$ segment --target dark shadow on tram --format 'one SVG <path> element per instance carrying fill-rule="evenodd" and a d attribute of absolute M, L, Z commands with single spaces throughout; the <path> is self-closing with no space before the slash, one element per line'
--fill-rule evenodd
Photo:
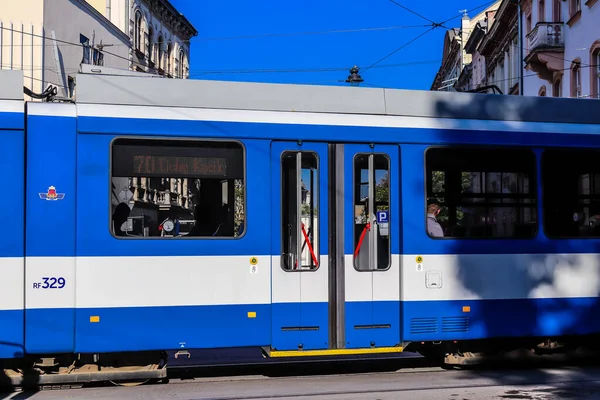
<path fill-rule="evenodd" d="M 494 340 L 446 342 L 433 355 L 453 353 L 466 363 L 473 354 L 487 356 L 478 364 L 499 367 L 499 363 L 514 356 L 531 355 L 518 363 L 531 358 L 536 365 L 547 359 L 546 354 L 565 353 L 572 356 L 590 350 L 597 352 L 600 329 L 600 230 L 600 135 L 585 134 L 583 130 L 559 134 L 565 125 L 552 128 L 555 123 L 600 123 L 600 103 L 590 100 L 467 93 L 429 92 L 435 99 L 433 116 L 444 120 L 449 129 L 437 130 L 436 145 L 426 151 L 426 197 L 438 199 L 442 207 L 439 219 L 445 238 L 430 238 L 432 252 L 452 254 L 442 265 L 432 267 L 441 271 L 443 282 L 452 297 L 465 300 L 455 302 L 455 314 L 443 317 L 462 318 L 456 338 L 469 336 Z M 503 384 L 514 384 L 526 379 L 519 372 L 497 375 Z M 441 316 L 439 332 L 449 332 L 450 325 L 445 327 Z M 523 127 L 524 121 L 537 122 L 531 129 Z M 567 146 L 587 147 L 585 152 Z M 424 188 L 419 184 L 414 190 L 422 192 Z M 470 310 L 461 310 L 464 303 Z"/>

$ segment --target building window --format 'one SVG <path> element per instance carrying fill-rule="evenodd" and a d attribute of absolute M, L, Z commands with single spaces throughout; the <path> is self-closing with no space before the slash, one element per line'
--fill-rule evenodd
<path fill-rule="evenodd" d="M 554 149 L 544 151 L 542 158 L 542 182 L 544 203 L 542 208 L 546 235 L 550 238 L 565 238 L 572 237 L 583 238 L 600 236 L 600 165 L 597 160 L 600 156 L 600 152 L 596 150 Z"/>
<path fill-rule="evenodd" d="M 553 97 L 561 97 L 562 95 L 561 87 L 562 83 L 561 79 L 559 77 L 553 84 Z"/>
<path fill-rule="evenodd" d="M 141 51 L 142 49 L 143 28 L 142 25 L 142 15 L 141 13 L 138 9 L 135 13 L 134 20 L 134 46 L 136 49 Z"/>
<path fill-rule="evenodd" d="M 581 0 L 569 0 L 570 16 L 571 17 L 573 17 L 576 13 L 581 11 Z"/>
<path fill-rule="evenodd" d="M 158 41 L 157 46 L 158 44 L 158 55 L 156 64 L 158 68 L 163 69 L 164 65 L 163 64 L 164 41 L 162 34 L 159 34 Z"/>
<path fill-rule="evenodd" d="M 68 86 L 69 98 L 73 98 L 75 94 L 75 90 L 76 84 L 75 79 L 74 77 L 69 75 L 68 78 Z"/>
<path fill-rule="evenodd" d="M 285 271 L 316 270 L 319 266 L 320 237 L 319 200 L 319 171 L 317 154 L 310 152 L 285 152 L 282 156 L 281 162 L 282 180 L 281 205 L 282 215 L 281 221 L 282 237 L 282 251 L 281 266 Z"/>
<path fill-rule="evenodd" d="M 539 96 L 544 97 L 546 96 L 546 86 L 541 86 L 538 93 Z"/>
<path fill-rule="evenodd" d="M 101 51 L 97 49 L 93 49 L 93 65 L 100 66 L 104 66 L 104 55 Z"/>
<path fill-rule="evenodd" d="M 88 38 L 80 33 L 80 42 L 82 46 L 82 51 L 83 51 L 81 64 L 87 64 L 99 66 L 104 66 L 104 54 L 98 49 L 92 47 Z"/>
<path fill-rule="evenodd" d="M 581 87 L 581 64 L 579 59 L 577 59 L 571 63 L 571 89 L 570 94 L 572 98 L 578 98 L 582 96 Z"/>
<path fill-rule="evenodd" d="M 497 69 L 498 67 L 498 74 L 500 77 L 500 84 L 498 85 L 503 91 L 505 94 L 508 90 L 505 88 L 510 88 L 511 81 L 510 80 L 510 76 L 508 80 L 505 72 L 504 63 L 505 62 L 504 58 L 501 58 L 498 62 Z"/>
<path fill-rule="evenodd" d="M 538 3 L 538 22 L 543 22 L 546 20 L 545 15 L 545 0 L 539 0 Z"/>
<path fill-rule="evenodd" d="M 591 98 L 600 99 L 600 40 L 598 40 L 590 47 L 590 59 L 591 63 L 590 68 L 591 73 L 590 96 Z"/>
<path fill-rule="evenodd" d="M 153 62 L 154 56 L 154 49 L 153 36 L 154 32 L 152 27 L 150 26 L 148 29 L 148 58 L 149 62 Z"/>
<path fill-rule="evenodd" d="M 436 199 L 442 208 L 437 218 L 444 231 L 444 237 L 470 239 L 513 238 L 533 238 L 537 231 L 536 202 L 536 158 L 532 151 L 517 149 L 461 148 L 431 148 L 426 151 L 426 193 L 428 198 Z"/>
<path fill-rule="evenodd" d="M 179 74 L 181 79 L 184 79 L 186 77 L 185 74 L 185 54 L 183 50 L 181 50 L 179 56 Z"/>
<path fill-rule="evenodd" d="M 511 58 L 511 62 L 513 73 L 513 80 L 511 83 L 511 87 L 518 83 L 519 78 L 522 70 L 519 66 L 520 64 L 518 52 L 518 38 L 516 35 L 511 41 L 510 53 L 512 53 Z"/>
<path fill-rule="evenodd" d="M 379 223 L 377 216 L 380 212 L 387 216 L 386 221 L 390 221 L 389 213 L 390 195 L 390 185 L 392 181 L 390 177 L 390 160 L 386 154 L 356 154 L 353 163 L 354 167 L 353 176 L 354 188 L 353 192 L 354 216 L 353 232 L 354 236 L 354 266 L 357 271 L 364 271 L 385 270 L 389 268 L 391 258 L 390 235 L 391 223 Z"/>
<path fill-rule="evenodd" d="M 90 47 L 89 39 L 85 36 L 81 34 L 80 35 L 80 42 L 82 45 L 82 51 L 83 51 L 81 64 L 91 64 L 91 45 Z"/>
<path fill-rule="evenodd" d="M 172 73 L 171 68 L 172 48 L 171 42 L 170 44 L 169 42 L 167 46 L 166 57 L 166 73 L 170 75 Z"/>
<path fill-rule="evenodd" d="M 242 236 L 245 228 L 245 156 L 243 146 L 236 142 L 221 142 L 145 139 L 118 139 L 113 142 L 112 149 L 112 234 L 118 237 L 141 238 L 199 238 L 237 238 Z"/>
<path fill-rule="evenodd" d="M 553 18 L 554 22 L 562 22 L 562 8 L 561 10 L 563 0 L 553 0 Z"/>
<path fill-rule="evenodd" d="M 595 96 L 596 98 L 600 98 L 600 51 L 597 51 L 595 55 L 595 61 L 596 79 L 594 87 L 595 89 Z"/>

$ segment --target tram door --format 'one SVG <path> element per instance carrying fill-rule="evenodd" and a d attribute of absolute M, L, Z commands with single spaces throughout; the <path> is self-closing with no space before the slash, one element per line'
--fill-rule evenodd
<path fill-rule="evenodd" d="M 389 145 L 361 145 L 294 142 L 271 142 L 271 202 L 272 350 L 285 351 L 371 348 L 396 346 L 400 343 L 399 202 L 399 184 L 398 147 Z"/>
<path fill-rule="evenodd" d="M 328 265 L 328 222 L 327 181 L 328 169 L 327 144 L 321 143 L 271 142 L 271 234 L 272 320 L 272 349 L 280 351 L 292 351 L 329 348 Z M 265 213 L 270 211 L 265 206 Z"/>
<path fill-rule="evenodd" d="M 343 145 L 344 175 L 344 260 L 344 322 L 344 342 L 346 348 L 392 347 L 400 344 L 400 263 L 399 248 L 401 242 L 399 224 L 400 209 L 399 186 L 400 181 L 399 166 L 399 146 L 381 145 Z"/>

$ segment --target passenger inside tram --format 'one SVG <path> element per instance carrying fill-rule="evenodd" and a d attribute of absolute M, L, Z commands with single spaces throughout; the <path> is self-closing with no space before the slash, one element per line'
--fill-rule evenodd
<path fill-rule="evenodd" d="M 127 236 L 126 232 L 122 229 L 124 223 L 128 221 L 129 215 L 131 210 L 127 204 L 122 202 L 117 205 L 114 211 L 113 216 L 113 228 L 115 236 L 123 237 L 121 236 Z"/>

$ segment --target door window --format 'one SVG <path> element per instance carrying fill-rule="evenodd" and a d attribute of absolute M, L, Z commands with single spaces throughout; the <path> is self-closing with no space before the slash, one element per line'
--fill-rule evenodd
<path fill-rule="evenodd" d="M 319 219 L 318 207 L 319 195 L 318 190 L 319 186 L 318 177 L 318 155 L 312 152 L 285 152 L 282 156 L 282 193 L 281 198 L 282 220 L 282 251 L 281 264 L 283 269 L 287 271 L 310 270 L 316 270 L 319 265 Z"/>
<path fill-rule="evenodd" d="M 388 156 L 381 154 L 357 154 L 354 159 L 354 265 L 357 270 L 362 271 L 385 270 L 390 266 L 390 217 L 389 213 L 390 195 L 390 162 Z"/>

